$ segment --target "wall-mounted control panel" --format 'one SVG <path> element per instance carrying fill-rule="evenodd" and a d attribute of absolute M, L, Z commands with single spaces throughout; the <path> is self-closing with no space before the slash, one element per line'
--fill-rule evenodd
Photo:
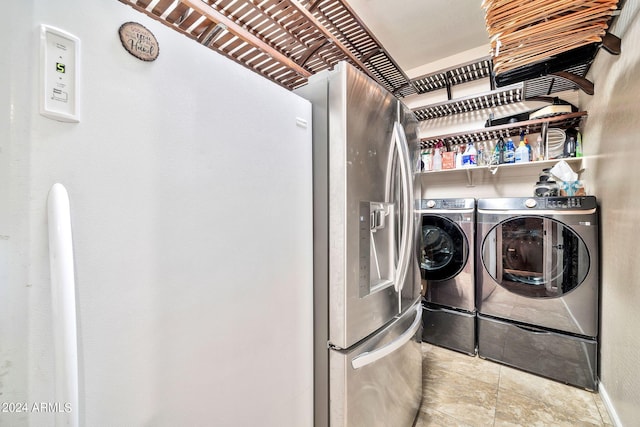
<path fill-rule="evenodd" d="M 40 76 L 41 85 L 40 94 L 40 114 L 51 119 L 67 122 L 79 122 L 79 89 L 78 85 L 79 75 L 79 66 L 80 42 L 79 38 L 59 29 L 46 25 L 40 25 L 40 47 L 41 53 Z"/>

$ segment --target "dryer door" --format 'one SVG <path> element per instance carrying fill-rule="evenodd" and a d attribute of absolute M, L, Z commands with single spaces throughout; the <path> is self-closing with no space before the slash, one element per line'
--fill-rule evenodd
<path fill-rule="evenodd" d="M 527 297 L 536 298 L 550 298 L 561 297 L 578 287 L 586 279 L 590 266 L 589 252 L 583 240 L 569 227 L 557 220 L 538 216 L 523 216 L 509 219 L 498 224 L 487 234 L 482 246 L 482 258 L 486 271 L 490 273 L 494 281 L 510 292 Z"/>
<path fill-rule="evenodd" d="M 422 216 L 420 268 L 424 271 L 425 278 L 429 281 L 444 281 L 452 278 L 461 272 L 466 264 L 469 254 L 469 243 L 462 229 L 452 220 L 446 217 L 432 214 L 426 214 Z"/>

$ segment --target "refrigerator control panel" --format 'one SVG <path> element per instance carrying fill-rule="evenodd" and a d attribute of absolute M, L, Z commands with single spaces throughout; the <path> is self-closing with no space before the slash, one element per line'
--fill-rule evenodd
<path fill-rule="evenodd" d="M 78 71 L 80 39 L 62 30 L 46 25 L 40 25 L 40 48 L 41 52 L 40 77 L 41 86 L 40 93 L 40 114 L 51 119 L 67 122 L 79 122 L 78 87 L 79 69 Z"/>

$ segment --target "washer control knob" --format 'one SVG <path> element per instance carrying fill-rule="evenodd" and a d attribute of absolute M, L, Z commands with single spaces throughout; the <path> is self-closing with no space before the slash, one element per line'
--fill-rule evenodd
<path fill-rule="evenodd" d="M 434 208 L 436 204 L 437 203 L 433 200 L 428 200 L 426 204 L 427 207 L 430 208 Z"/>
<path fill-rule="evenodd" d="M 530 198 L 526 200 L 525 201 L 524 203 L 527 208 L 533 208 L 537 206 L 537 201 L 534 199 Z"/>

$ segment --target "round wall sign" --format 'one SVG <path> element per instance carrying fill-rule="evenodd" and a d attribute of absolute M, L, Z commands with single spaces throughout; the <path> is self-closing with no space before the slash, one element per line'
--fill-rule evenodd
<path fill-rule="evenodd" d="M 143 61 L 153 61 L 159 56 L 159 45 L 153 33 L 141 24 L 133 22 L 125 22 L 119 29 L 119 35 L 122 45 L 130 54 Z"/>

